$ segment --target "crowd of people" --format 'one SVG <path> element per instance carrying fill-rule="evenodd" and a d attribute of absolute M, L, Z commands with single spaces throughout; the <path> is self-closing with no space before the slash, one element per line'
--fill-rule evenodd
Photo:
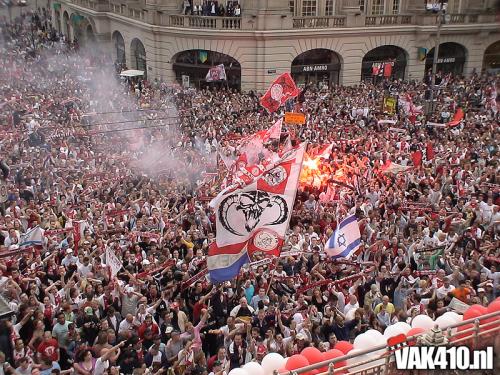
<path fill-rule="evenodd" d="M 196 1 L 190 0 L 184 0 L 182 13 L 185 15 L 210 16 L 229 17 L 241 17 L 241 7 L 238 1 L 227 1 L 226 8 L 222 1 L 212 0 L 214 1 L 203 0 L 203 2 Z"/>
<path fill-rule="evenodd" d="M 0 145 L 1 170 L 0 187 L 0 291 L 11 313 L 0 320 L 0 374 L 159 374 L 224 375 L 250 361 L 260 361 L 270 351 L 290 356 L 311 345 L 325 352 L 340 340 L 350 340 L 369 329 L 381 330 L 399 321 L 409 322 L 418 313 L 436 318 L 452 308 L 451 301 L 486 305 L 499 295 L 499 198 L 497 78 L 484 74 L 450 77 L 437 88 L 434 113 L 412 117 L 401 107 L 391 116 L 380 111 L 384 95 L 411 96 L 415 107 L 423 103 L 428 88 L 421 82 L 399 81 L 330 88 L 307 88 L 289 107 L 306 114 L 305 126 L 284 126 L 281 142 L 309 141 L 310 149 L 334 142 L 330 155 L 318 168 L 330 175 L 341 169 L 345 184 L 302 180 L 281 257 L 241 271 L 236 279 L 214 286 L 204 272 L 208 247 L 215 239 L 215 213 L 208 203 L 218 192 L 227 172 L 217 155 L 236 156 L 238 139 L 270 127 L 284 112 L 268 114 L 254 92 L 185 89 L 155 81 L 128 82 L 115 75 L 112 62 L 94 46 L 77 50 L 40 27 L 48 15 L 26 16 L 2 27 Z M 357 215 L 363 242 L 357 254 L 347 262 L 330 262 L 325 256 L 323 246 L 341 218 L 350 213 Z M 451 128 L 425 124 L 446 122 L 459 106 L 466 112 L 461 125 Z M 43 246 L 22 246 L 26 233 L 38 227 L 43 231 Z M 409 168 L 403 173 L 389 174 L 382 169 L 390 161 Z M 413 152 L 424 149 L 421 163 L 414 165 Z M 118 269 L 109 266 L 112 258 L 119 262 Z"/>

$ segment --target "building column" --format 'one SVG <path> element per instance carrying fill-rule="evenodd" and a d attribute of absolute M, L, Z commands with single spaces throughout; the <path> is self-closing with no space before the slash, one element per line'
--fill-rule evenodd
<path fill-rule="evenodd" d="M 463 75 L 470 76 L 473 72 L 480 73 L 483 67 L 484 53 L 485 49 L 489 46 L 485 45 L 485 43 L 488 39 L 488 32 L 481 32 L 481 33 L 474 35 L 470 37 L 472 42 L 465 46 L 467 50 L 466 58 L 465 63 Z M 478 43 L 475 41 L 481 41 Z"/>
<path fill-rule="evenodd" d="M 341 69 L 340 80 L 339 84 L 341 85 L 350 86 L 359 84 L 361 80 L 361 74 L 362 62 L 363 56 L 343 56 L 343 63 Z"/>

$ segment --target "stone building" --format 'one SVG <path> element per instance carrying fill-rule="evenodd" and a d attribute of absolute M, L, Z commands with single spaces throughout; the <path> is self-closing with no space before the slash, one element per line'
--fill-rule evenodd
<path fill-rule="evenodd" d="M 436 0 L 145 0 L 58 0 L 51 4 L 54 26 L 68 37 L 77 39 L 82 46 L 94 39 L 116 61 L 123 63 L 130 69 L 145 70 L 148 79 L 157 78 L 167 82 L 188 83 L 192 86 L 206 86 L 205 77 L 210 66 L 224 64 L 227 75 L 227 85 L 244 90 L 264 90 L 275 77 L 284 72 L 291 72 L 298 83 L 353 85 L 365 79 L 374 80 L 373 68 L 382 64 L 391 64 L 390 75 L 394 78 L 422 80 L 431 68 L 437 35 L 437 13 L 427 9 Z M 448 0 L 439 40 L 438 72 L 470 74 L 475 71 L 500 69 L 500 34 L 496 6 L 497 0 Z"/>

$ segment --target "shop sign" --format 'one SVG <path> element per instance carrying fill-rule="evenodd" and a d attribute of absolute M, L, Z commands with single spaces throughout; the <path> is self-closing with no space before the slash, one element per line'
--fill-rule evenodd
<path fill-rule="evenodd" d="M 438 58 L 437 62 L 438 64 L 445 63 L 454 63 L 455 61 L 455 57 L 451 57 L 447 58 Z"/>
<path fill-rule="evenodd" d="M 328 71 L 328 65 L 326 64 L 322 65 L 313 65 L 303 66 L 302 72 L 313 72 Z"/>
<path fill-rule="evenodd" d="M 380 62 L 373 62 L 372 64 L 372 68 L 375 67 L 380 67 L 382 65 L 387 65 L 385 64 L 393 66 L 395 65 L 395 62 L 393 61 L 382 61 Z"/>

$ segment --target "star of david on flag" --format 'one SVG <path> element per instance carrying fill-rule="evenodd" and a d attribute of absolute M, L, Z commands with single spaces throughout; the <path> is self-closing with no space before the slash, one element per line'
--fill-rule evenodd
<path fill-rule="evenodd" d="M 358 222 L 355 216 L 351 215 L 342 220 L 335 231 L 326 243 L 325 246 L 325 253 L 333 259 L 344 258 L 349 258 L 359 247 L 361 243 L 361 239 Z"/>

